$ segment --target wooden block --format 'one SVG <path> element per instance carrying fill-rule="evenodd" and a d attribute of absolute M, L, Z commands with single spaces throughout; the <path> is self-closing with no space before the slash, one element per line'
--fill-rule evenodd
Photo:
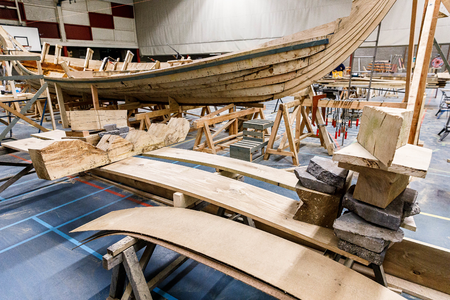
<path fill-rule="evenodd" d="M 65 131 L 65 135 L 68 137 L 86 137 L 90 135 L 89 131 L 84 130 L 82 131 Z"/>
<path fill-rule="evenodd" d="M 194 198 L 183 194 L 184 193 L 176 192 L 173 195 L 173 201 L 174 207 L 183 208 L 184 208 L 188 207 L 198 201 L 199 200 Z"/>
<path fill-rule="evenodd" d="M 119 127 L 123 127 L 128 126 L 127 121 L 127 110 L 90 110 L 86 111 L 67 111 L 67 116 L 69 120 L 72 130 L 102 130 L 104 125 L 111 124 L 115 124 Z"/>
<path fill-rule="evenodd" d="M 364 170 L 358 170 L 359 174 L 353 197 L 358 200 L 381 208 L 385 208 L 399 195 L 404 191 L 409 183 L 409 176 L 378 170 L 367 168 L 362 169 Z"/>
<path fill-rule="evenodd" d="M 107 253 L 113 256 L 115 256 L 119 254 L 126 249 L 134 245 L 138 242 L 138 239 L 128 236 L 126 237 L 107 248 Z"/>
<path fill-rule="evenodd" d="M 100 140 L 100 138 L 98 134 L 92 134 L 85 137 L 69 137 L 65 136 L 61 138 L 62 140 L 69 139 L 77 139 L 85 142 L 95 146 L 96 145 L 97 145 Z"/>
<path fill-rule="evenodd" d="M 164 139 L 154 136 L 149 133 L 142 130 L 131 130 L 127 135 L 125 139 L 133 144 L 133 152 L 138 153 L 149 151 L 160 148 L 164 146 Z"/>
<path fill-rule="evenodd" d="M 111 135 L 107 134 L 102 137 L 96 147 L 101 150 L 106 151 L 110 161 L 115 161 L 132 156 L 133 144 L 125 139 L 117 135 Z"/>
<path fill-rule="evenodd" d="M 358 133 L 357 140 L 361 146 L 362 146 L 385 165 L 390 166 L 394 158 L 395 150 L 407 144 L 413 111 L 404 109 L 384 107 L 380 107 L 364 106 L 363 113 L 361 119 L 361 126 Z"/>
<path fill-rule="evenodd" d="M 168 131 L 168 132 L 165 137 L 164 142 L 166 146 L 174 144 L 179 142 L 184 141 L 188 133 L 189 133 L 190 125 L 188 120 L 183 118 L 171 118 L 168 124 L 167 123 Z"/>
<path fill-rule="evenodd" d="M 46 147 L 39 149 L 29 149 L 29 153 L 39 178 L 44 179 L 51 180 L 88 170 L 94 167 L 101 166 L 110 163 L 107 152 L 99 149 L 85 142 L 78 140 L 63 140 L 59 141 L 53 141 L 53 143 Z"/>
<path fill-rule="evenodd" d="M 338 151 L 333 154 L 333 160 L 337 161 L 341 163 L 346 163 L 351 165 L 383 170 L 390 172 L 423 178 L 425 178 L 427 171 L 431 161 L 432 150 L 430 149 L 419 147 L 408 144 L 398 149 L 397 150 L 392 163 L 389 167 L 386 166 L 357 142 L 356 142 Z"/>
<path fill-rule="evenodd" d="M 410 216 L 405 218 L 400 226 L 402 226 L 401 227 L 414 232 L 417 230 L 416 224 L 413 216 Z"/>
<path fill-rule="evenodd" d="M 308 189 L 302 186 L 300 182 L 297 185 L 296 191 L 299 197 L 303 201 L 303 205 L 298 208 L 293 218 L 295 220 L 296 220 L 328 228 L 333 228 L 333 222 L 338 217 L 338 213 L 340 209 L 340 204 L 343 192 L 347 190 L 351 183 L 353 176 L 353 172 L 349 172 L 344 188 L 333 195 L 328 194 Z"/>

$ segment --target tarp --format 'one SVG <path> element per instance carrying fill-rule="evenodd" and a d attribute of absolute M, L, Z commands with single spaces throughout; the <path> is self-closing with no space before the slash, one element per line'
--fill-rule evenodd
<path fill-rule="evenodd" d="M 163 0 L 141 1 L 135 0 L 135 18 L 140 51 L 142 55 L 166 55 L 175 53 L 166 45 L 169 44 L 182 54 L 219 53 L 248 49 L 270 40 L 324 24 L 349 15 L 351 7 L 351 0 Z"/>
<path fill-rule="evenodd" d="M 159 0 L 143 1 L 135 0 L 135 16 L 139 47 L 142 55 L 166 55 L 175 53 L 167 45 L 168 43 L 182 54 L 205 54 L 229 52 L 253 48 L 260 44 L 273 39 L 318 26 L 349 15 L 351 7 L 351 0 Z M 408 44 L 409 38 L 412 0 L 398 0 L 381 24 L 379 46 L 402 46 Z M 439 19 L 437 23 L 436 38 L 440 44 L 450 43 L 450 17 Z M 416 44 L 418 37 L 425 0 L 418 0 L 418 7 L 416 29 Z M 366 40 L 375 40 L 376 31 Z M 375 43 L 364 43 L 362 47 L 371 47 Z M 448 14 L 447 10 L 441 4 L 441 11 Z"/>

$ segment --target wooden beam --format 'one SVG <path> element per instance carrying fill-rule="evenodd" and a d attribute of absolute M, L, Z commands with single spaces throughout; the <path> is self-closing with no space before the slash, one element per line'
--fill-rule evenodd
<path fill-rule="evenodd" d="M 33 126 L 45 132 L 50 130 L 46 129 L 48 128 L 43 127 L 37 123 L 27 117 L 14 109 L 5 104 L 1 102 L 0 103 L 0 107 L 11 113 L 16 116 Z"/>
<path fill-rule="evenodd" d="M 433 46 L 433 42 L 440 5 L 440 0 L 428 0 L 428 3 L 424 20 L 421 36 L 419 43 L 418 52 L 416 58 L 416 63 L 409 95 L 407 109 L 414 109 L 413 118 L 408 142 L 411 144 L 417 145 L 419 139 L 420 127 L 420 120 L 422 115 L 424 103 L 423 99 L 424 97 L 426 86 L 426 81 L 431 54 Z"/>
<path fill-rule="evenodd" d="M 100 107 L 99 102 L 98 92 L 97 87 L 96 87 L 93 85 L 91 85 L 91 90 L 93 105 L 94 110 L 99 110 Z"/>
<path fill-rule="evenodd" d="M 411 81 L 412 67 L 414 52 L 414 47 L 415 28 L 417 12 L 417 4 L 418 0 L 412 0 L 412 8 L 411 15 L 410 32 L 408 49 L 408 53 L 407 72 L 406 77 L 405 96 L 402 102 L 406 103 L 409 97 L 409 93 Z"/>
<path fill-rule="evenodd" d="M 57 98 L 60 114 L 61 119 L 63 128 L 69 128 L 69 123 L 68 118 L 66 112 L 63 94 L 61 87 L 60 88 L 59 84 L 56 83 L 54 84 Z"/>
<path fill-rule="evenodd" d="M 407 104 L 406 103 L 390 102 L 365 101 L 347 101 L 325 100 L 318 100 L 318 107 L 329 107 L 333 108 L 352 109 L 362 109 L 366 106 L 388 107 L 397 108 L 406 108 Z M 310 98 L 306 98 L 303 100 L 299 100 L 302 106 L 312 107 L 312 101 Z"/>

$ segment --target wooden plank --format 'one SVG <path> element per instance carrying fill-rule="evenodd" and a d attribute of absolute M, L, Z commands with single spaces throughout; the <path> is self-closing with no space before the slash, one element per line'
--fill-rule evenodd
<path fill-rule="evenodd" d="M 397 149 L 407 144 L 411 123 L 413 112 L 412 110 L 408 110 L 392 108 L 383 108 L 366 106 L 361 117 L 361 123 L 357 138 L 358 143 L 379 160 L 387 166 L 391 165 Z"/>
<path fill-rule="evenodd" d="M 410 216 L 405 218 L 400 226 L 402 226 L 401 227 L 414 232 L 417 230 L 417 227 L 413 216 Z"/>
<path fill-rule="evenodd" d="M 234 180 L 220 176 L 212 176 L 207 172 L 183 166 L 134 157 L 97 169 L 102 172 L 122 176 L 138 181 L 177 191 L 194 198 L 200 199 L 241 214 L 289 233 L 309 242 L 337 253 L 340 253 L 357 261 L 368 264 L 365 260 L 340 250 L 337 246 L 337 238 L 331 230 L 294 220 L 293 217 L 301 203 L 286 197 Z"/>
<path fill-rule="evenodd" d="M 249 115 L 259 112 L 261 110 L 258 108 L 249 108 L 249 109 L 238 111 L 215 117 L 205 118 L 201 118 L 193 122 L 193 127 L 198 129 L 208 125 L 208 126 L 223 122 L 232 119 Z"/>
<path fill-rule="evenodd" d="M 3 142 L 1 146 L 23 152 L 27 152 L 31 148 L 42 148 L 46 147 L 50 145 L 55 141 L 53 140 L 45 140 L 37 138 L 31 137 L 33 138 L 29 138 L 8 142 Z"/>
<path fill-rule="evenodd" d="M 97 87 L 93 85 L 91 85 L 91 93 L 92 97 L 93 105 L 94 110 L 99 110 L 100 107 L 98 93 Z"/>
<path fill-rule="evenodd" d="M 428 2 L 422 30 L 417 52 L 413 77 L 410 90 L 407 108 L 410 109 L 414 109 L 414 111 L 408 143 L 417 145 L 419 138 L 420 122 L 423 111 L 424 103 L 423 99 L 424 97 L 426 86 L 426 80 L 428 72 L 428 67 L 430 60 L 433 46 L 433 42 L 440 5 L 440 0 L 427 0 Z"/>
<path fill-rule="evenodd" d="M 71 126 L 72 130 L 102 130 L 104 125 L 111 124 L 115 124 L 119 127 L 124 127 L 128 126 L 127 121 L 127 110 L 90 110 L 88 111 L 68 111 L 67 116 Z"/>
<path fill-rule="evenodd" d="M 37 133 L 31 134 L 31 137 L 34 137 L 45 140 L 60 140 L 61 138 L 66 136 L 66 131 L 60 130 L 52 130 L 54 131 L 50 131 L 39 133 Z"/>
<path fill-rule="evenodd" d="M 350 269 L 304 247 L 251 227 L 201 212 L 191 210 L 155 207 L 150 209 L 140 208 L 123 211 L 112 212 L 77 229 L 74 231 L 99 230 L 114 230 L 136 232 L 147 236 L 161 239 L 201 254 L 233 267 L 272 285 L 299 299 L 363 299 L 369 295 L 378 299 L 404 299 L 373 281 Z"/>
<path fill-rule="evenodd" d="M 295 191 L 298 180 L 294 174 L 286 172 L 283 170 L 234 159 L 228 157 L 220 156 L 194 151 L 175 148 L 163 148 L 145 153 L 143 153 L 143 156 L 173 160 L 202 165 L 239 174 L 245 176 L 282 187 L 290 190 Z"/>
<path fill-rule="evenodd" d="M 63 93 L 61 87 L 56 83 L 54 84 L 55 88 L 55 91 L 57 96 L 57 100 L 59 108 L 61 119 L 63 129 L 64 128 L 69 128 L 69 124 L 68 115 L 67 117 L 65 106 Z"/>
<path fill-rule="evenodd" d="M 358 143 L 356 142 L 334 153 L 332 160 L 357 166 L 366 167 L 383 170 L 394 173 L 418 177 L 425 178 L 429 166 L 431 161 L 432 151 L 433 150 L 407 144 L 397 150 L 392 163 L 391 166 L 387 167 L 378 160 L 363 147 Z"/>
<path fill-rule="evenodd" d="M 26 61 L 30 60 L 36 61 L 40 60 L 40 56 L 38 55 L 32 55 L 29 54 L 25 55 L 0 55 L 0 61 Z"/>
<path fill-rule="evenodd" d="M 405 237 L 401 243 L 396 243 L 387 251 L 384 263 L 385 272 L 403 279 L 408 280 L 445 293 L 450 294 L 450 285 L 442 283 L 450 282 L 450 250 L 411 239 Z"/>
<path fill-rule="evenodd" d="M 386 107 L 399 108 L 406 108 L 407 104 L 403 103 L 393 102 L 387 102 L 365 101 L 347 101 L 325 100 L 322 99 L 318 101 L 318 107 L 342 108 L 343 109 L 362 109 L 366 106 Z M 312 107 L 312 100 L 308 98 L 304 98 L 306 99 L 300 101 L 302 106 Z"/>

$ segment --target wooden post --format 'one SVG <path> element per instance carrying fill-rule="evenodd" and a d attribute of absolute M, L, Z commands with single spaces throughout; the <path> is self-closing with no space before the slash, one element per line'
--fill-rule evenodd
<path fill-rule="evenodd" d="M 128 50 L 124 61 L 122 67 L 122 71 L 125 71 L 126 70 L 128 65 L 132 60 L 134 56 L 134 54 L 130 51 Z"/>
<path fill-rule="evenodd" d="M 403 100 L 403 102 L 407 102 L 409 97 L 409 93 L 410 85 L 411 81 L 412 67 L 414 52 L 414 47 L 415 27 L 417 11 L 417 0 L 412 0 L 412 9 L 411 16 L 410 33 L 408 51 L 407 73 L 406 76 L 405 96 Z"/>
<path fill-rule="evenodd" d="M 42 44 L 41 58 L 40 60 L 41 62 L 45 62 L 46 55 L 48 54 L 50 45 L 48 44 L 50 43 L 44 42 L 43 46 Z"/>
<path fill-rule="evenodd" d="M 54 64 L 59 64 L 59 60 L 61 56 L 62 46 L 57 44 L 55 46 L 55 53 Z"/>
<path fill-rule="evenodd" d="M 148 300 L 152 299 L 149 289 L 148 289 L 144 275 L 139 265 L 139 262 L 133 247 L 131 247 L 123 251 L 122 256 L 123 254 L 123 263 L 129 280 L 133 290 L 135 296 L 137 300 Z"/>
<path fill-rule="evenodd" d="M 69 124 L 65 108 L 65 105 L 62 91 L 60 86 L 56 83 L 55 84 L 55 89 L 60 112 L 61 120 L 63 129 L 64 128 L 69 128 Z"/>
<path fill-rule="evenodd" d="M 423 99 L 426 88 L 426 83 L 429 63 L 430 61 L 434 37 L 440 4 L 440 0 L 428 0 L 428 3 L 425 16 L 416 59 L 416 64 L 412 82 L 410 87 L 410 91 L 408 100 L 407 109 L 414 109 L 413 119 L 412 121 L 409 139 L 408 143 L 417 145 L 419 139 L 420 125 L 420 121 L 424 103 Z"/>
<path fill-rule="evenodd" d="M 89 66 L 89 62 L 92 58 L 94 51 L 92 49 L 88 48 L 87 47 L 87 51 L 84 65 L 84 70 L 86 70 Z"/>
<path fill-rule="evenodd" d="M 99 110 L 100 106 L 99 103 L 98 92 L 97 88 L 93 85 L 91 85 L 91 89 L 93 104 L 94 110 Z"/>
<path fill-rule="evenodd" d="M 48 106 L 51 118 L 52 126 L 53 130 L 56 130 L 56 123 L 55 121 L 53 109 L 51 96 L 49 92 L 48 87 L 45 92 L 46 93 L 47 101 L 47 106 Z M 38 70 L 38 74 L 41 75 L 43 75 L 42 66 L 41 61 L 37 61 Z M 41 86 L 45 83 L 44 79 L 40 79 L 40 82 Z M 45 115 L 45 111 L 44 112 L 43 110 L 42 115 Z M 38 102 L 37 102 L 37 103 L 41 104 Z"/>

